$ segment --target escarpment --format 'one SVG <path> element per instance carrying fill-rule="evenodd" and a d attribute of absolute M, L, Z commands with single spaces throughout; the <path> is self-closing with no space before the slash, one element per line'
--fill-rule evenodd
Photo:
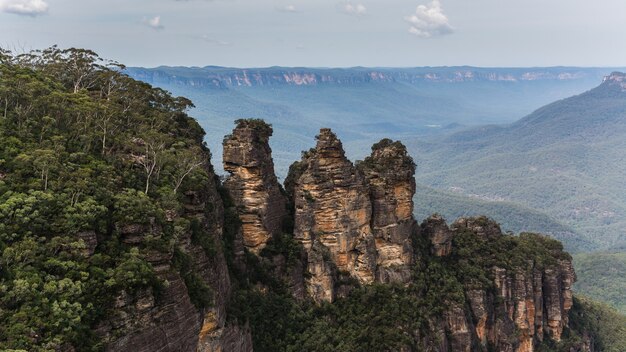
<path fill-rule="evenodd" d="M 269 142 L 273 129 L 261 120 L 241 120 L 224 142 L 224 167 L 230 174 L 223 184 L 213 170 L 201 126 L 186 113 L 192 102 L 132 80 L 116 69 L 108 69 L 95 54 L 77 49 L 62 50 L 55 47 L 13 59 L 0 59 L 0 84 L 10 88 L 0 128 L 0 350 L 39 351 L 235 352 L 268 351 L 572 351 L 611 350 L 595 343 L 594 310 L 572 296 L 571 286 L 575 280 L 571 259 L 559 242 L 537 234 L 504 235 L 498 224 L 484 217 L 464 218 L 449 225 L 438 215 L 417 225 L 413 215 L 415 164 L 401 143 L 383 140 L 373 146 L 371 156 L 355 164 L 346 158 L 341 142 L 330 129 L 321 129 L 315 146 L 292 165 L 283 190 L 275 175 Z M 92 82 L 79 89 L 65 77 L 78 57 Z M 72 96 L 68 104 L 49 104 Z"/>
<path fill-rule="evenodd" d="M 281 187 L 275 175 L 269 139 L 273 132 L 271 126 L 260 120 L 239 120 L 231 135 L 225 137 L 223 145 L 223 158 L 224 168 L 230 175 L 224 183 L 236 205 L 242 225 L 241 224 L 242 240 L 244 245 L 249 251 L 258 254 L 272 237 L 282 230 L 282 222 L 287 214 L 286 205 L 286 198 L 281 191 Z"/>
<path fill-rule="evenodd" d="M 117 227 L 123 243 L 132 246 L 145 246 L 147 240 L 158 240 L 163 234 L 163 226 L 182 226 L 175 248 L 165 252 L 161 249 L 151 250 L 146 259 L 153 267 L 157 276 L 166 284 L 157 292 L 153 289 L 145 289 L 134 295 L 123 292 L 115 299 L 114 314 L 97 328 L 106 343 L 106 351 L 173 351 L 191 351 L 206 352 L 229 351 L 244 352 L 253 350 L 250 332 L 247 328 L 227 323 L 227 307 L 231 293 L 231 285 L 227 263 L 222 246 L 222 239 L 224 210 L 217 186 L 216 178 L 211 165 L 207 163 L 204 171 L 210 176 L 201 189 L 184 193 L 182 209 L 168 210 L 162 225 L 154 217 L 145 223 L 118 223 Z M 204 158 L 209 159 L 211 154 L 207 153 Z"/>
<path fill-rule="evenodd" d="M 169 282 L 160 294 L 146 290 L 132 296 L 124 293 L 117 298 L 114 316 L 99 328 L 107 340 L 109 350 L 166 351 L 252 351 L 254 345 L 265 351 L 268 341 L 281 341 L 283 337 L 270 338 L 254 333 L 267 334 L 265 314 L 274 314 L 274 319 L 286 319 L 293 313 L 289 311 L 303 302 L 333 302 L 341 307 L 356 293 L 364 303 L 383 285 L 394 293 L 370 302 L 384 309 L 386 300 L 401 299 L 404 305 L 396 314 L 367 328 L 372 330 L 381 325 L 404 336 L 392 345 L 401 350 L 533 352 L 547 343 L 558 343 L 571 334 L 568 316 L 573 303 L 571 287 L 575 279 L 571 261 L 558 242 L 537 234 L 504 235 L 498 224 L 484 217 L 462 218 L 449 225 L 441 216 L 433 215 L 418 225 L 413 215 L 415 163 L 401 143 L 385 139 L 373 146 L 371 155 L 355 165 L 346 158 L 341 142 L 330 129 L 321 129 L 315 148 L 303 153 L 302 160 L 293 164 L 283 191 L 274 173 L 269 142 L 272 127 L 258 120 L 242 120 L 224 141 L 224 164 L 230 175 L 223 184 L 232 206 L 224 211 L 215 176 L 201 190 L 185 193 L 183 209 L 168 212 L 165 225 L 153 220 L 140 224 L 118 224 L 123 241 L 131 246 L 140 245 L 146 236 L 158 237 L 162 227 L 168 224 L 189 223 L 178 239 L 179 246 L 172 255 L 156 251 L 148 259 L 159 276 Z M 211 289 L 211 302 L 199 306 L 187 276 L 191 272 Z M 285 312 L 266 311 L 261 302 L 277 295 L 293 302 Z M 229 229 L 234 237 L 224 238 L 225 214 L 232 210 L 239 225 Z M 302 349 L 300 338 L 308 336 L 307 324 L 289 340 Z M 575 347 L 579 351 L 591 351 L 589 337 Z M 241 311 L 261 309 L 261 317 L 252 319 Z M 187 258 L 189 268 L 180 270 L 180 258 Z M 350 315 L 367 308 L 357 302 Z M 229 270 L 224 253 L 231 254 Z M 339 321 L 354 319 L 360 318 L 342 316 Z M 292 329 L 280 320 L 275 324 Z M 231 248 L 224 252 L 222 242 Z M 327 324 L 335 319 L 321 318 Z"/>

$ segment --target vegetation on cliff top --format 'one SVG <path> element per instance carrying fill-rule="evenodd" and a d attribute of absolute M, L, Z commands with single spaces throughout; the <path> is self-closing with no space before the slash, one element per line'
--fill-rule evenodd
<path fill-rule="evenodd" d="M 202 144 L 204 134 L 197 122 L 185 113 L 192 103 L 184 98 L 174 98 L 164 91 L 134 80 L 119 72 L 121 65 L 103 60 L 90 50 L 64 49 L 52 48 L 17 56 L 0 51 L 0 253 L 0 349 L 22 349 L 30 351 L 53 351 L 73 347 L 83 351 L 102 348 L 92 330 L 110 313 L 114 297 L 123 290 L 130 294 L 146 290 L 155 292 L 168 283 L 159 279 L 147 258 L 158 252 L 171 252 L 176 245 L 177 234 L 193 225 L 188 220 L 166 221 L 167 213 L 180 210 L 182 193 L 206 185 L 208 152 Z M 125 244 L 121 231 L 127 225 L 159 226 L 163 230 L 144 236 L 140 245 Z M 193 260 L 177 255 L 176 265 L 191 286 Z M 200 296 L 207 296 L 205 288 L 199 286 Z M 198 304 L 208 304 L 207 300 L 197 299 Z"/>

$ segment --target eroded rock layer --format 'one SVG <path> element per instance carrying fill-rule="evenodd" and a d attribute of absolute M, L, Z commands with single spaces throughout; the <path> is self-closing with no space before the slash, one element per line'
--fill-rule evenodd
<path fill-rule="evenodd" d="M 412 158 L 408 154 L 405 146 L 398 142 L 394 142 L 388 139 L 384 139 L 372 147 L 372 153 L 359 166 L 366 178 L 371 198 L 372 208 L 371 228 L 373 233 L 377 255 L 376 279 L 380 282 L 407 282 L 410 278 L 410 266 L 413 256 L 411 241 L 411 236 L 416 229 L 416 222 L 413 216 L 413 198 L 416 188 L 414 176 L 415 172 L 415 165 Z"/>
<path fill-rule="evenodd" d="M 282 230 L 282 221 L 287 214 L 286 205 L 286 198 L 283 194 L 274 172 L 274 167 L 269 144 L 269 138 L 272 134 L 272 127 L 260 120 L 239 120 L 231 135 L 225 137 L 223 145 L 223 158 L 224 168 L 230 175 L 224 183 L 236 205 L 242 225 L 241 230 L 242 241 L 245 247 L 252 252 L 258 254 L 273 236 Z"/>
<path fill-rule="evenodd" d="M 561 341 L 564 331 L 568 326 L 568 315 L 572 305 L 572 294 L 571 287 L 575 279 L 571 258 L 562 252 L 562 248 L 558 248 L 553 251 L 554 255 L 543 258 L 511 258 L 491 267 L 490 284 L 470 284 L 466 282 L 465 295 L 468 305 L 468 311 L 450 309 L 446 314 L 447 327 L 452 338 L 452 344 L 458 344 L 454 351 L 467 350 L 470 346 L 464 331 L 471 324 L 476 342 L 484 348 L 491 347 L 498 351 L 532 352 L 547 337 L 555 341 Z M 439 215 L 425 220 L 421 227 L 422 234 L 430 240 L 432 253 L 437 256 L 455 255 L 455 251 L 461 251 L 465 248 L 454 247 L 454 238 L 468 233 L 472 234 L 471 240 L 484 248 L 495 245 L 504 236 L 497 223 L 484 217 L 459 219 L 449 227 Z M 529 239 L 540 244 L 541 237 L 535 235 Z M 471 318 L 469 323 L 467 319 L 468 313 Z M 511 268 L 501 267 L 506 264 Z"/>
<path fill-rule="evenodd" d="M 223 222 L 223 208 L 212 168 L 208 162 L 205 171 L 211 176 L 200 192 L 185 193 L 183 210 L 167 212 L 166 221 L 172 224 L 176 223 L 189 225 L 179 236 L 176 251 L 188 258 L 190 268 L 199 280 L 211 290 L 211 302 L 202 308 L 192 302 L 190 290 L 181 274 L 172 264 L 173 253 L 156 250 L 150 251 L 146 259 L 152 266 L 159 279 L 167 283 L 158 295 L 151 288 L 132 295 L 122 291 L 115 301 L 114 314 L 96 329 L 105 342 L 107 351 L 166 352 L 192 351 L 205 352 L 231 351 L 236 352 L 252 352 L 250 329 L 228 324 L 226 308 L 231 294 L 231 284 L 226 260 L 222 246 Z M 130 246 L 141 246 L 147 238 L 159 239 L 162 235 L 162 227 L 153 219 L 146 223 L 117 224 L 117 230 L 123 243 Z M 199 242 L 207 244 L 214 249 L 209 253 Z M 209 160 L 210 154 L 206 153 L 205 157 Z"/>
<path fill-rule="evenodd" d="M 308 280 L 308 291 L 315 300 L 333 301 L 335 293 L 333 284 L 329 278 L 334 276 L 330 269 L 335 266 L 338 271 L 348 273 L 363 283 L 371 283 L 374 279 L 376 267 L 376 250 L 370 226 L 372 208 L 364 178 L 346 157 L 341 143 L 330 129 L 322 129 L 317 139 L 316 148 L 305 154 L 303 159 L 296 167 L 292 167 L 290 179 L 293 183 L 290 187 L 295 207 L 294 224 L 294 235 L 309 253 L 308 266 L 311 276 Z"/>

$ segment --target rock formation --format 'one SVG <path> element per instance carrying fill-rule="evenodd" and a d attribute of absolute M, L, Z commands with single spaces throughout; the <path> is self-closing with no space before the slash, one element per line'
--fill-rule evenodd
<path fill-rule="evenodd" d="M 239 236 L 231 245 L 243 244 L 270 273 L 298 300 L 331 301 L 347 295 L 354 287 L 378 282 L 410 285 L 414 264 L 436 261 L 452 266 L 469 265 L 468 275 L 479 273 L 476 279 L 456 279 L 461 287 L 460 299 L 442 301 L 441 315 L 429 317 L 429 331 L 413 334 L 415 345 L 431 351 L 495 351 L 532 352 L 546 339 L 560 341 L 568 327 L 568 314 L 573 304 L 571 288 L 575 278 L 570 257 L 559 248 L 548 249 L 544 257 L 498 258 L 498 252 L 488 252 L 493 245 L 504 246 L 510 244 L 497 223 L 484 217 L 461 218 L 449 226 L 441 216 L 433 215 L 417 227 L 413 214 L 414 179 L 415 165 L 402 143 L 383 140 L 373 146 L 371 155 L 355 166 L 346 158 L 341 143 L 329 129 L 321 129 L 315 148 L 303 154 L 302 160 L 293 164 L 285 184 L 287 197 L 283 193 L 274 173 L 268 140 L 272 133 L 271 126 L 256 120 L 242 120 L 224 142 L 224 167 L 231 174 L 224 184 L 234 203 L 228 210 L 242 221 Z M 232 325 L 227 318 L 226 307 L 231 295 L 229 270 L 221 247 L 225 213 L 215 179 L 211 178 L 203 191 L 186 194 L 184 210 L 167 213 L 167 222 L 182 219 L 195 222 L 201 234 L 209 238 L 217 253 L 211 255 L 192 240 L 193 229 L 184 232 L 179 240 L 181 251 L 193 258 L 194 270 L 213 291 L 213 305 L 200 309 L 192 303 L 184 278 L 172 268 L 170 254 L 155 251 L 148 259 L 159 276 L 170 282 L 158 300 L 150 289 L 133 296 L 123 293 L 117 297 L 114 316 L 99 327 L 98 332 L 106 338 L 108 350 L 157 351 L 252 352 L 252 336 L 248 324 Z M 118 231 L 125 245 L 140 246 L 147 233 L 157 238 L 163 229 L 152 220 L 142 224 L 118 224 Z M 276 242 L 292 240 L 291 253 L 278 252 Z M 84 255 L 90 255 L 98 240 L 84 233 L 84 243 L 90 243 Z M 530 245 L 546 245 L 540 235 L 528 239 Z M 258 284 L 260 293 L 272 289 Z"/>
<path fill-rule="evenodd" d="M 413 256 L 411 237 L 416 229 L 416 222 L 413 216 L 413 198 L 416 188 L 414 176 L 415 172 L 415 165 L 412 158 L 408 154 L 405 146 L 398 142 L 394 142 L 388 139 L 384 139 L 372 147 L 372 154 L 357 166 L 365 175 L 370 194 L 372 206 L 371 228 L 373 233 L 377 255 L 376 277 L 378 282 L 407 282 L 410 278 L 410 266 Z"/>
<path fill-rule="evenodd" d="M 240 219 L 242 223 L 241 229 L 244 246 L 252 252 L 258 254 L 272 237 L 282 230 L 282 221 L 287 214 L 286 205 L 286 197 L 282 194 L 281 189 L 274 172 L 274 167 L 269 144 L 269 138 L 272 134 L 272 127 L 260 120 L 239 120 L 232 134 L 225 137 L 223 145 L 223 158 L 224 168 L 230 175 L 224 183 L 237 207 Z"/>
<path fill-rule="evenodd" d="M 485 348 L 490 345 L 498 351 L 533 352 L 538 343 L 549 337 L 555 341 L 560 341 L 564 330 L 568 325 L 568 314 L 572 306 L 572 294 L 571 287 L 575 279 L 571 258 L 555 253 L 555 257 L 547 259 L 527 258 L 524 264 L 510 269 L 496 266 L 491 267 L 493 281 L 486 289 L 468 285 L 465 289 L 465 295 L 469 305 L 469 313 L 453 307 L 446 313 L 447 327 L 452 337 L 452 345 L 458 344 L 452 351 L 468 350 L 467 334 L 462 333 L 467 326 L 471 326 L 477 343 Z M 473 241 L 489 243 L 496 241 L 503 235 L 497 223 L 484 217 L 459 219 L 449 228 L 440 216 L 433 216 L 422 223 L 422 234 L 430 240 L 432 253 L 437 256 L 447 256 L 452 254 L 453 248 L 452 243 L 454 236 L 464 233 L 473 233 Z M 466 319 L 468 313 L 473 318 L 469 324 Z"/>
<path fill-rule="evenodd" d="M 322 129 L 317 139 L 316 148 L 305 154 L 303 160 L 292 171 L 289 177 L 292 183 L 290 190 L 295 207 L 294 224 L 294 236 L 309 254 L 308 263 L 310 278 L 307 283 L 309 292 L 314 299 L 332 301 L 335 295 L 332 279 L 335 275 L 333 266 L 340 272 L 347 273 L 366 285 L 374 280 L 376 265 L 376 252 L 370 224 L 372 208 L 364 178 L 346 157 L 341 143 L 330 129 Z"/>

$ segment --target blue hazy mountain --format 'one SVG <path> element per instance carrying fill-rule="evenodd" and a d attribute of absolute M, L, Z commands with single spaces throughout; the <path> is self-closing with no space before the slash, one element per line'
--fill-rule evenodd
<path fill-rule="evenodd" d="M 444 138 L 427 142 L 415 139 L 410 142 L 410 147 L 419 162 L 420 170 L 416 176 L 419 182 L 437 189 L 445 189 L 480 198 L 509 202 L 540 211 L 569 226 L 598 248 L 625 249 L 626 242 L 626 75 L 616 72 L 606 77 L 601 85 L 584 93 L 546 105 L 516 122 L 505 126 L 486 126 L 458 132 Z"/>
<path fill-rule="evenodd" d="M 290 164 L 299 158 L 300 151 L 310 149 L 320 127 L 331 127 L 342 139 L 349 156 L 354 160 L 364 158 L 373 143 L 384 137 L 403 140 L 418 163 L 417 180 L 425 186 L 418 189 L 416 208 L 419 216 L 435 211 L 451 217 L 487 210 L 508 229 L 517 232 L 527 230 L 547 232 L 563 241 L 570 250 L 587 250 L 622 244 L 620 238 L 626 217 L 625 194 L 615 188 L 626 190 L 622 183 L 625 164 L 619 154 L 626 138 L 620 140 L 622 96 L 612 79 L 597 87 L 612 68 L 476 68 L 472 67 L 376 68 L 327 69 L 323 68 L 282 68 L 241 69 L 208 66 L 203 68 L 189 67 L 128 68 L 127 73 L 131 76 L 193 100 L 196 107 L 192 113 L 205 128 L 217 171 L 221 171 L 221 141 L 238 118 L 263 118 L 274 125 L 275 135 L 271 140 L 278 176 L 284 177 Z M 530 224 L 540 216 L 542 229 Z M 559 100 L 589 90 L 585 94 Z"/>
<path fill-rule="evenodd" d="M 311 147 L 314 137 L 322 126 L 333 128 L 343 140 L 349 155 L 353 158 L 360 158 L 369 153 L 369 146 L 381 138 L 388 137 L 405 140 L 417 136 L 439 135 L 482 124 L 507 123 L 517 120 L 540 106 L 594 87 L 612 69 L 559 67 L 551 68 L 485 68 L 463 67 L 383 68 L 350 68 L 342 69 L 277 67 L 253 69 L 243 69 L 208 66 L 204 67 L 182 67 L 130 68 L 126 71 L 132 77 L 192 99 L 197 108 L 190 113 L 198 119 L 207 132 L 207 141 L 213 153 L 218 172 L 221 168 L 221 140 L 230 130 L 235 119 L 252 117 L 265 119 L 276 127 L 272 142 L 278 174 L 284 176 L 290 163 L 299 158 L 300 151 Z"/>

